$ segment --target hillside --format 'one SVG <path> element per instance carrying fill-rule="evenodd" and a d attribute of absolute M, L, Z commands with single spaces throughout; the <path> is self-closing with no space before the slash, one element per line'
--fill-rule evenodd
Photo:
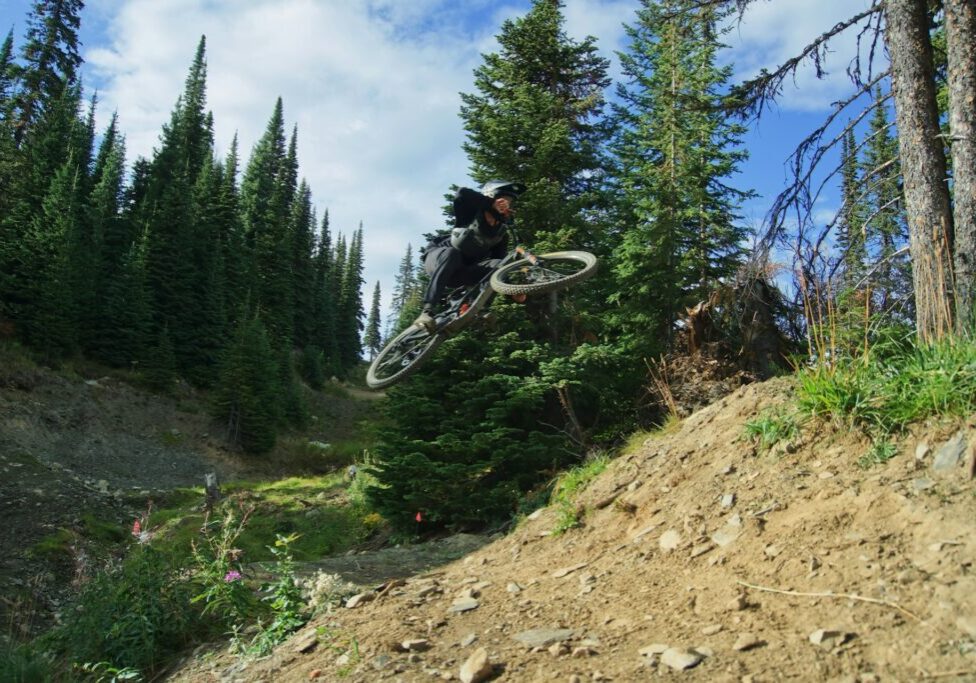
<path fill-rule="evenodd" d="M 884 464 L 858 466 L 869 445 L 862 437 L 828 425 L 806 425 L 800 438 L 761 453 L 743 436 L 743 423 L 790 398 L 788 380 L 746 386 L 686 419 L 671 433 L 648 435 L 639 447 L 619 458 L 582 493 L 583 526 L 554 535 L 557 511 L 548 507 L 525 519 L 509 534 L 455 562 L 406 580 L 385 583 L 348 605 L 319 616 L 266 659 L 243 663 L 219 650 L 186 662 L 168 681 L 373 681 L 377 680 L 628 681 L 681 672 L 684 679 L 707 681 L 830 680 L 842 681 L 976 680 L 976 491 L 973 480 L 973 449 L 952 439 L 976 440 L 976 425 L 927 424 L 900 440 L 898 455 Z"/>

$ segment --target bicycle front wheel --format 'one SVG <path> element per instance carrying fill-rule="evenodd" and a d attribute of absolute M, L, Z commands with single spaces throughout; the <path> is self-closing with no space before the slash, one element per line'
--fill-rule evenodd
<path fill-rule="evenodd" d="M 497 292 L 504 295 L 523 294 L 538 294 L 562 289 L 587 279 L 596 273 L 598 259 L 591 253 L 580 251 L 565 251 L 546 254 L 537 257 L 538 262 L 534 264 L 527 259 L 522 259 L 503 266 L 492 274 L 491 287 Z"/>
<path fill-rule="evenodd" d="M 402 380 L 417 370 L 443 341 L 447 337 L 440 333 L 432 334 L 426 329 L 411 325 L 393 339 L 375 358 L 367 371 L 366 380 L 368 387 L 375 389 L 382 389 Z"/>

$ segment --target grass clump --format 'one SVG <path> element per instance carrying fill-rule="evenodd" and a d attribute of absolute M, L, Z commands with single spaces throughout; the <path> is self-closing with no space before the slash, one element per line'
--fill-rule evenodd
<path fill-rule="evenodd" d="M 865 470 L 877 465 L 881 465 L 886 463 L 896 455 L 898 450 L 896 445 L 886 438 L 880 438 L 874 442 L 868 452 L 858 460 L 858 466 Z"/>
<path fill-rule="evenodd" d="M 841 359 L 831 363 L 822 363 L 799 372 L 798 404 L 800 409 L 812 415 L 842 421 L 852 427 L 859 427 L 872 434 L 888 435 L 902 430 L 910 424 L 932 417 L 965 417 L 976 411 L 976 343 L 966 338 L 947 338 L 931 344 L 916 344 L 906 337 L 889 337 L 877 343 L 859 358 Z"/>
<path fill-rule="evenodd" d="M 796 414 L 777 410 L 764 413 L 755 419 L 746 423 L 744 429 L 746 437 L 764 451 L 768 450 L 780 442 L 792 440 L 798 437 L 800 433 L 799 423 Z"/>
<path fill-rule="evenodd" d="M 610 462 L 610 457 L 606 454 L 601 454 L 562 474 L 556 482 L 549 503 L 555 506 L 557 513 L 557 519 L 553 534 L 558 535 L 568 530 L 579 526 L 581 522 L 582 512 L 576 503 L 576 499 L 589 483 L 604 471 Z"/>

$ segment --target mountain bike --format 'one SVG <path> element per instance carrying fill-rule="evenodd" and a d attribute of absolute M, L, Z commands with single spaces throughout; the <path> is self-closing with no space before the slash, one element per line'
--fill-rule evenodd
<path fill-rule="evenodd" d="M 482 312 L 497 294 L 514 296 L 546 293 L 560 290 L 583 281 L 595 274 L 597 267 L 597 258 L 592 254 L 582 251 L 564 251 L 535 255 L 525 248 L 520 246 L 504 257 L 498 265 L 475 285 L 455 288 L 443 296 L 444 304 L 434 317 L 436 325 L 434 332 L 416 325 L 409 326 L 390 341 L 372 361 L 366 376 L 367 385 L 374 389 L 382 389 L 402 380 L 419 369 L 444 341 L 485 317 Z"/>

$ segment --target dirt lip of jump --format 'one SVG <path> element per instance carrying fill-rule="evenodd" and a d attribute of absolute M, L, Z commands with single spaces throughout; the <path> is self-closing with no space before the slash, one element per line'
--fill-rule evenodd
<path fill-rule="evenodd" d="M 354 608 L 340 607 L 317 617 L 268 658 L 247 664 L 226 655 L 188 660 L 169 680 L 325 681 L 346 680 L 636 681 L 671 674 L 698 681 L 768 681 L 785 679 L 827 681 L 976 680 L 976 511 L 970 446 L 955 465 L 946 467 L 946 453 L 959 438 L 976 444 L 976 424 L 922 425 L 898 441 L 900 453 L 886 464 L 863 469 L 856 463 L 870 445 L 863 437 L 828 425 L 808 426 L 797 440 L 760 453 L 743 436 L 743 424 L 765 409 L 790 400 L 790 381 L 780 379 L 745 387 L 688 417 L 672 434 L 649 437 L 639 449 L 614 461 L 584 492 L 578 503 L 586 510 L 583 526 L 554 536 L 556 510 L 541 509 L 503 536 L 458 560 L 403 580 L 372 585 Z"/>

